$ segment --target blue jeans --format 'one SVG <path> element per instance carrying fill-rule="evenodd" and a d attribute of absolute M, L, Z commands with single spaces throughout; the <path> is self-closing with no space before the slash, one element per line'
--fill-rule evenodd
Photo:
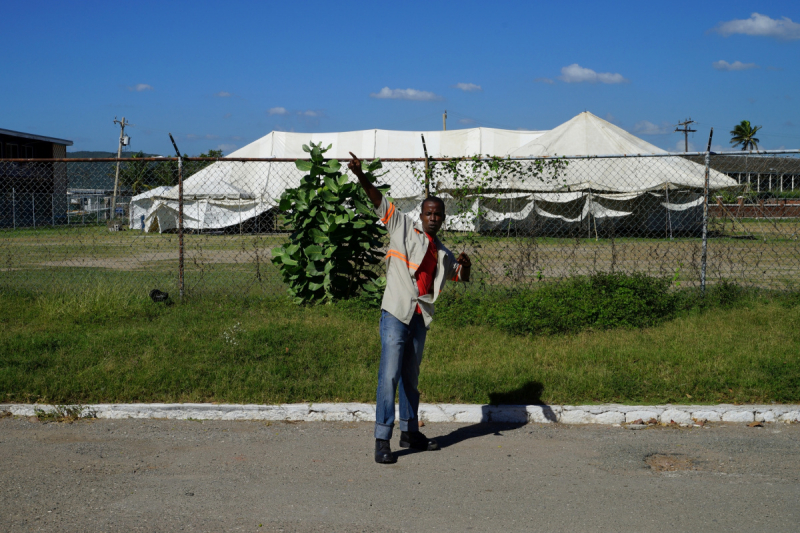
<path fill-rule="evenodd" d="M 380 325 L 380 332 L 382 348 L 377 387 L 375 439 L 391 440 L 395 413 L 395 392 L 399 385 L 399 414 L 401 431 L 418 431 L 418 411 L 419 405 L 418 376 L 427 332 L 422 315 L 414 314 L 410 324 L 406 325 L 386 311 L 382 310 Z"/>

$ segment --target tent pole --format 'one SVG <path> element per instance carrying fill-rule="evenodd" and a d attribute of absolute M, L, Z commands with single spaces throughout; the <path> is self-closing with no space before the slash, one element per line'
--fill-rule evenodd
<path fill-rule="evenodd" d="M 668 185 L 665 185 L 666 198 L 667 208 L 667 219 L 669 231 L 669 236 L 670 240 L 673 240 L 673 232 L 671 222 L 671 211 L 669 208 L 670 201 L 668 192 L 669 190 Z"/>

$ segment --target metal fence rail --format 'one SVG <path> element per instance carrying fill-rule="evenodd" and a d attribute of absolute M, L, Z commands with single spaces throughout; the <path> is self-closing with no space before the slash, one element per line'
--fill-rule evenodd
<path fill-rule="evenodd" d="M 441 239 L 455 252 L 465 251 L 473 257 L 474 287 L 527 285 L 597 272 L 634 272 L 673 277 L 678 284 L 700 285 L 721 280 L 774 289 L 795 288 L 800 272 L 800 151 L 773 151 L 559 158 L 559 165 L 536 168 L 537 159 L 508 160 L 500 171 L 491 171 L 490 160 L 430 159 L 420 159 L 384 160 L 382 182 L 391 186 L 389 194 L 400 210 L 416 218 L 427 187 L 445 200 L 448 217 Z M 285 291 L 270 251 L 288 240 L 289 232 L 277 202 L 284 189 L 295 187 L 304 173 L 289 159 L 136 158 L 132 159 L 0 159 L 0 286 L 41 290 L 82 290 L 108 284 L 133 294 L 157 288 L 177 291 L 182 284 L 188 294 L 279 293 Z M 183 195 L 178 194 L 179 165 L 183 179 Z M 120 168 L 116 198 L 114 194 L 117 163 Z M 183 232 L 184 248 L 179 247 L 178 232 Z"/>

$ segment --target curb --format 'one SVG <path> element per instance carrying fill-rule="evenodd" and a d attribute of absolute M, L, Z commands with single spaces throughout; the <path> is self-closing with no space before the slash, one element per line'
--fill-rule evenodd
<path fill-rule="evenodd" d="M 478 423 L 485 422 L 532 423 L 599 424 L 610 425 L 655 420 L 661 424 L 690 424 L 695 421 L 746 423 L 757 422 L 800 422 L 800 405 L 738 405 L 724 404 L 709 406 L 664 405 L 654 406 L 634 406 L 614 404 L 574 406 L 566 405 L 516 405 L 420 404 L 419 419 L 427 423 Z M 106 404 L 80 405 L 83 414 L 98 418 L 113 419 L 137 418 L 141 419 L 306 421 L 375 422 L 375 406 L 371 404 L 353 403 L 309 403 L 270 405 L 208 404 L 143 404 Z M 40 404 L 0 404 L 0 412 L 6 411 L 16 416 L 35 416 L 37 411 L 54 412 L 59 406 Z"/>

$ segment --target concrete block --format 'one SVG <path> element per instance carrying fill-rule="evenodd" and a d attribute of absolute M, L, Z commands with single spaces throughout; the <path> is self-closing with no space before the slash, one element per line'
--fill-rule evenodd
<path fill-rule="evenodd" d="M 485 406 L 485 412 L 488 413 L 489 421 L 493 422 L 512 423 L 528 423 L 528 413 L 525 405 L 507 405 L 493 406 L 489 406 Z"/>
<path fill-rule="evenodd" d="M 784 422 L 800 422 L 800 411 L 790 411 L 779 416 L 779 421 Z"/>
<path fill-rule="evenodd" d="M 420 420 L 433 423 L 452 422 L 453 418 L 452 416 L 444 411 L 440 405 L 436 404 L 420 404 L 418 414 Z"/>
<path fill-rule="evenodd" d="M 559 422 L 566 424 L 590 424 L 595 422 L 595 416 L 587 412 L 580 409 L 563 410 L 559 417 Z"/>
<path fill-rule="evenodd" d="M 459 404 L 442 404 L 438 406 L 442 411 L 449 418 L 449 422 L 474 423 L 489 422 L 488 406 L 481 405 Z"/>
<path fill-rule="evenodd" d="M 774 411 L 768 410 L 770 411 L 757 411 L 755 414 L 755 421 L 769 423 L 775 422 L 778 419 Z"/>
<path fill-rule="evenodd" d="M 558 416 L 561 410 L 558 406 L 538 405 L 527 405 L 526 409 L 529 422 L 540 423 L 550 423 L 558 421 Z"/>
<path fill-rule="evenodd" d="M 691 413 L 680 409 L 670 408 L 662 412 L 659 419 L 661 424 L 668 424 L 672 421 L 679 424 L 687 424 L 692 422 L 692 418 Z"/>
<path fill-rule="evenodd" d="M 754 421 L 754 411 L 736 410 L 730 410 L 723 413 L 722 417 L 722 421 L 727 422 L 731 422 L 748 423 Z"/>
<path fill-rule="evenodd" d="M 640 410 L 629 411 L 625 413 L 625 422 L 630 423 L 636 420 L 640 419 L 645 423 L 652 419 L 658 419 L 663 410 L 640 409 Z"/>
<path fill-rule="evenodd" d="M 285 420 L 292 421 L 305 421 L 309 415 L 309 403 L 302 403 L 300 404 L 281 404 L 281 406 L 285 411 Z"/>
<path fill-rule="evenodd" d="M 691 416 L 693 420 L 706 420 L 712 422 L 717 422 L 721 420 L 721 414 L 714 410 L 704 408 L 692 412 Z"/>
<path fill-rule="evenodd" d="M 594 415 L 594 423 L 611 425 L 618 424 L 625 422 L 626 415 L 625 414 L 615 410 L 611 411 L 608 411 Z"/>

